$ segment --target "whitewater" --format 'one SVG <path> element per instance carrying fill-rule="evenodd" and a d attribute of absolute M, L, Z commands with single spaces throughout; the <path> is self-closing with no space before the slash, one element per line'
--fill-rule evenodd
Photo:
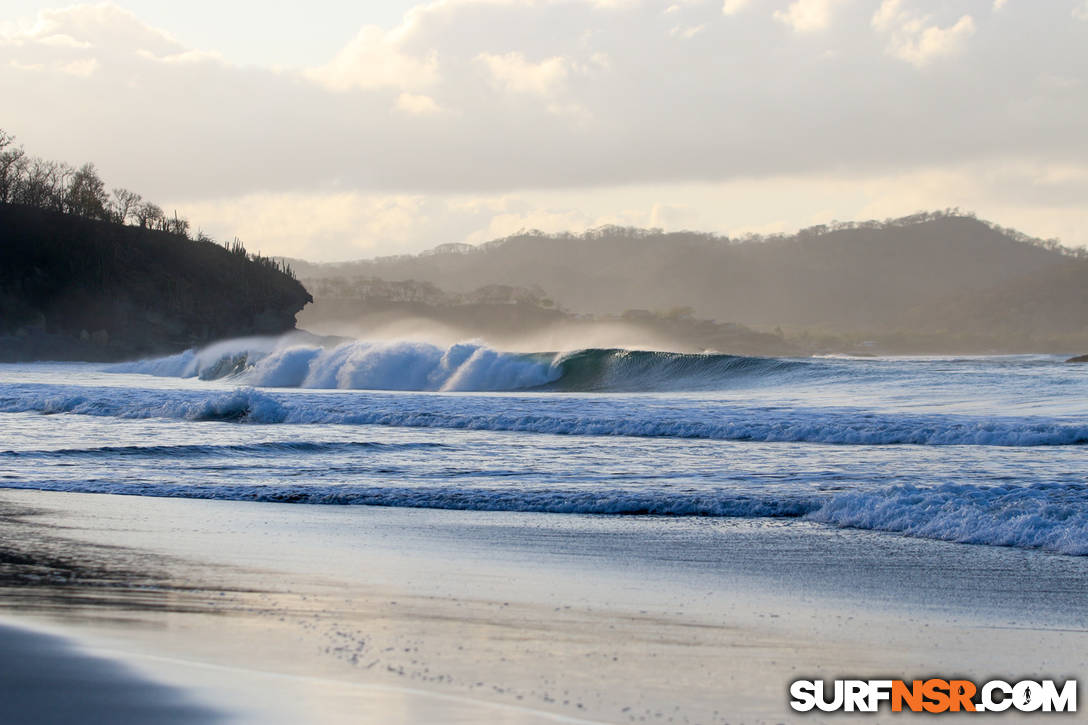
<path fill-rule="evenodd" d="M 446 347 L 413 341 L 328 340 L 294 335 L 229 341 L 171 356 L 112 365 L 45 363 L 0 365 L 0 487 L 65 491 L 309 504 L 391 506 L 594 515 L 770 518 L 953 542 L 1041 549 L 1063 555 L 1088 555 L 1088 366 L 1064 363 L 1058 356 L 782 359 L 612 349 L 522 353 L 496 350 L 475 341 Z"/>

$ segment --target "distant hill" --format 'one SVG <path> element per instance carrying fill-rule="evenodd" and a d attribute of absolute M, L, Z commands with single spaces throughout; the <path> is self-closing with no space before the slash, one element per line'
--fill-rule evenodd
<path fill-rule="evenodd" d="M 790 235 L 733 239 L 708 234 L 606 227 L 579 235 L 530 232 L 479 245 L 446 245 L 420 255 L 379 258 L 331 266 L 291 261 L 304 283 L 334 276 L 343 280 L 413 280 L 459 294 L 497 284 L 537 290 L 561 308 L 586 315 L 622 315 L 625 311 L 688 308 L 694 317 L 742 324 L 769 331 L 779 327 L 788 335 L 841 336 L 843 346 L 873 338 L 893 351 L 970 351 L 1054 348 L 1076 350 L 1088 344 L 1088 291 L 1083 254 L 956 212 L 934 212 L 893 220 L 819 226 Z"/>
<path fill-rule="evenodd" d="M 109 360 L 156 353 L 173 352 L 221 338 L 293 330 L 296 315 L 311 299 L 306 290 L 280 263 L 246 254 L 239 245 L 232 251 L 208 240 L 190 240 L 184 234 L 132 226 L 23 205 L 0 203 L 0 360 L 65 359 Z"/>
<path fill-rule="evenodd" d="M 453 342 L 469 338 L 481 338 L 492 344 L 530 350 L 568 349 L 582 339 L 586 345 L 613 347 L 646 347 L 684 352 L 699 352 L 710 349 L 748 355 L 802 355 L 803 349 L 785 342 L 780 335 L 758 332 L 740 325 L 695 319 L 688 308 L 678 308 L 666 311 L 630 310 L 621 315 L 603 316 L 576 314 L 559 308 L 539 290 L 492 284 L 468 293 L 449 293 L 432 284 L 412 281 L 394 282 L 336 277 L 311 279 L 307 284 L 316 301 L 299 315 L 299 324 L 313 332 L 348 336 L 386 335 L 423 337 L 432 342 Z"/>
<path fill-rule="evenodd" d="M 922 304 L 911 311 L 906 327 L 952 334 L 967 331 L 983 331 L 1019 349 L 1036 349 L 1049 348 L 1061 351 L 1088 349 L 1088 259 L 1073 259 L 1065 258 L 1041 269 L 1029 271 L 1006 282 L 977 292 L 953 294 L 936 301 Z"/>

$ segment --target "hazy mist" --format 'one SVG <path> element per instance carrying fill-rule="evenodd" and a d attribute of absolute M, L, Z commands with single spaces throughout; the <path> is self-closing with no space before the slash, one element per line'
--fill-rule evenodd
<path fill-rule="evenodd" d="M 955 212 L 941 212 L 890 220 L 815 227 L 795 235 L 730 239 L 711 235 L 611 227 L 576 235 L 523 234 L 475 247 L 451 244 L 421 255 L 382 258 L 337 265 L 314 265 L 292 259 L 292 265 L 316 299 L 300 316 L 300 324 L 311 330 L 336 334 L 432 336 L 447 340 L 476 336 L 521 349 L 565 349 L 576 346 L 736 350 L 774 354 L 849 347 L 874 336 L 898 351 L 961 350 L 1075 349 L 1088 343 L 1088 261 L 1084 254 Z"/>

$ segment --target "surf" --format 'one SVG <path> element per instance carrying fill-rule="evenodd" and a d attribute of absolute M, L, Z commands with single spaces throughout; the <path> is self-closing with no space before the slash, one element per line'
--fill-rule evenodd
<path fill-rule="evenodd" d="M 210 380 L 229 379 L 250 386 L 321 389 L 459 392 L 501 392 L 525 390 L 556 392 L 699 391 L 820 370 L 820 362 L 730 355 L 715 353 L 688 353 L 596 348 L 562 352 L 514 352 L 497 350 L 479 342 L 465 342 L 443 347 L 419 341 L 344 341 L 331 345 L 298 342 L 296 338 L 252 338 L 226 342 L 165 357 L 111 365 L 110 372 Z"/>
<path fill-rule="evenodd" d="M 332 393 L 239 388 L 225 391 L 176 390 L 67 386 L 43 384 L 9 384 L 0 388 L 0 413 L 70 414 L 128 419 L 158 419 L 264 425 L 361 425 L 563 435 L 698 439 L 770 443 L 812 443 L 851 446 L 880 445 L 950 446 L 955 445 L 1023 447 L 1088 445 L 1088 422 L 1037 416 L 881 413 L 857 408 L 784 407 L 709 400 L 688 408 L 617 395 L 604 409 L 598 400 L 542 394 L 507 394 L 503 396 L 347 391 Z"/>

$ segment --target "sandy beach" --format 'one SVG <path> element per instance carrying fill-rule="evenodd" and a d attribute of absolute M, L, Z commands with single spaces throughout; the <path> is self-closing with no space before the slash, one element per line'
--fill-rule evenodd
<path fill-rule="evenodd" d="M 173 688 L 194 722 L 451 723 L 639 722 L 724 723 L 794 721 L 787 698 L 788 682 L 801 677 L 958 675 L 978 680 L 995 676 L 1076 678 L 1088 663 L 1088 560 L 1033 551 L 926 541 L 791 521 L 572 516 L 183 500 L 6 490 L 3 494 L 3 616 L 8 623 L 42 628 L 69 638 L 85 656 L 108 658 L 126 674 Z M 5 668 L 23 660 L 5 647 Z"/>

